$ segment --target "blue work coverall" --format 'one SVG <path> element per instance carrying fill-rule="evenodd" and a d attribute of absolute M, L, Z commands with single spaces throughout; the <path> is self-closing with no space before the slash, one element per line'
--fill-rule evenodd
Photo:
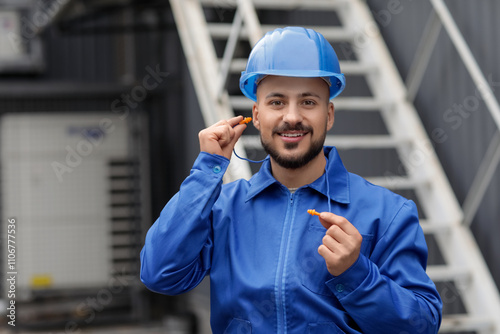
<path fill-rule="evenodd" d="M 222 178 L 230 161 L 222 156 L 200 153 L 190 173 L 175 196 L 170 200 L 148 232 L 141 255 L 141 280 L 151 290 L 162 294 L 175 295 L 191 290 L 199 284 L 206 275 L 210 275 L 211 289 L 211 325 L 214 333 L 285 333 L 296 334 L 359 333 L 378 334 L 437 333 L 440 324 L 442 303 L 434 284 L 426 274 L 427 248 L 414 203 L 381 187 L 373 185 L 362 178 L 346 171 L 335 148 L 324 147 L 327 163 L 324 174 L 311 184 L 301 187 L 293 194 L 272 176 L 269 158 L 264 162 L 260 170 L 249 180 L 240 180 L 223 185 Z M 324 260 L 317 252 L 326 231 L 317 218 L 308 214 L 307 209 L 315 209 L 320 212 L 329 210 L 348 219 L 358 230 L 363 238 L 359 259 L 346 271 L 335 278 L 328 272 Z"/>

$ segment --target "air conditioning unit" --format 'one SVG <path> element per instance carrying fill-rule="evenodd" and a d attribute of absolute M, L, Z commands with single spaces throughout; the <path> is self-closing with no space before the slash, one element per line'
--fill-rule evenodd
<path fill-rule="evenodd" d="M 34 291 L 46 289 L 55 290 L 72 290 L 107 287 L 112 277 L 132 272 L 138 257 L 137 245 L 141 237 L 137 221 L 141 219 L 140 193 L 147 190 L 138 184 L 143 176 L 139 170 L 140 159 L 132 154 L 132 143 L 128 121 L 113 114 L 90 113 L 29 113 L 7 114 L 2 117 L 0 127 L 2 210 L 1 245 L 7 245 L 7 234 L 6 225 L 9 219 L 15 219 L 16 225 L 15 239 L 16 255 L 15 262 L 17 298 L 28 298 Z M 6 259 L 5 249 L 1 249 L 2 257 Z"/>

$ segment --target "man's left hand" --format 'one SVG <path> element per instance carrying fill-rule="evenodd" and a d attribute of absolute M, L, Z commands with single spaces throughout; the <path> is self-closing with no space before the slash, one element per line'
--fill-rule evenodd
<path fill-rule="evenodd" d="M 322 212 L 319 217 L 320 222 L 327 230 L 323 240 L 323 244 L 318 247 L 318 252 L 325 260 L 328 271 L 335 276 L 339 276 L 354 264 L 357 260 L 359 256 L 362 242 L 362 237 L 358 230 L 345 218 L 328 212 Z"/>

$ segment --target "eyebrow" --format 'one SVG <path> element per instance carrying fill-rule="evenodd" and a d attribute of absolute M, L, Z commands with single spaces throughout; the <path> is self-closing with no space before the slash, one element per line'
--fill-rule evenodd
<path fill-rule="evenodd" d="M 281 98 L 285 98 L 285 95 L 281 93 L 277 92 L 272 92 L 266 96 L 266 99 L 276 97 Z M 305 93 L 298 94 L 298 96 L 302 97 L 306 97 L 313 96 L 311 97 L 321 98 L 319 95 L 311 92 L 303 92 Z"/>
<path fill-rule="evenodd" d="M 272 92 L 265 97 L 266 99 L 274 97 L 284 98 L 285 96 L 286 95 L 276 92 Z"/>
<path fill-rule="evenodd" d="M 314 97 L 321 98 L 318 94 L 310 92 L 305 92 L 300 95 L 302 97 L 307 97 L 311 96 Z"/>

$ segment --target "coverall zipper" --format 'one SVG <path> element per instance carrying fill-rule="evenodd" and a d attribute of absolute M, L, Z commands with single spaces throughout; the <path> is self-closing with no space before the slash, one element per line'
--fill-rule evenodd
<path fill-rule="evenodd" d="M 286 288 L 287 271 L 288 253 L 295 215 L 295 207 L 294 194 L 290 194 L 289 203 L 285 217 L 282 233 L 278 263 L 278 268 L 275 280 L 275 293 L 277 316 L 277 333 L 287 334 L 286 296 L 285 292 Z"/>

